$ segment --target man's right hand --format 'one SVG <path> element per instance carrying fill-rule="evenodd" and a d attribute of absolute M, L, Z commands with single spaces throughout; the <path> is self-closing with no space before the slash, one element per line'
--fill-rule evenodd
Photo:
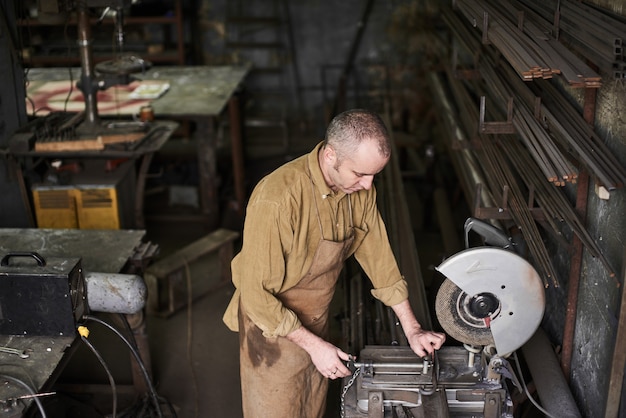
<path fill-rule="evenodd" d="M 351 375 L 351 371 L 343 364 L 351 358 L 349 354 L 344 352 L 337 347 L 312 333 L 304 327 L 300 327 L 286 336 L 286 338 L 298 345 L 308 353 L 317 369 L 322 375 L 330 379 L 343 378 Z"/>

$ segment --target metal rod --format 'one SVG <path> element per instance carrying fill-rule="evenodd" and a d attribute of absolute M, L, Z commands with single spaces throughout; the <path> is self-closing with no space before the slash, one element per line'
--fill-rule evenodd
<path fill-rule="evenodd" d="M 371 366 L 375 368 L 387 368 L 410 369 L 423 369 L 424 365 L 424 362 L 416 363 L 396 363 L 392 362 L 386 363 L 387 362 L 374 363 L 364 362 L 358 363 L 360 362 L 355 362 L 354 364 L 356 368 Z"/>
<path fill-rule="evenodd" d="M 99 122 L 97 103 L 96 89 L 92 86 L 95 76 L 91 45 L 91 28 L 86 4 L 83 2 L 79 2 L 77 11 L 78 15 L 78 46 L 81 63 L 81 89 L 83 93 L 85 102 L 85 117 L 84 125 L 88 131 L 95 130 Z"/>

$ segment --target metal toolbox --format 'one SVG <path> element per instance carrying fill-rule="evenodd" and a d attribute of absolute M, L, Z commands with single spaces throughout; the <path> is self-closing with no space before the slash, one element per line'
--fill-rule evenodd
<path fill-rule="evenodd" d="M 76 322 L 86 311 L 86 302 L 85 285 L 80 258 L 44 258 L 35 252 L 16 252 L 5 255 L 0 262 L 0 335 L 23 335 L 50 336 L 73 335 L 76 331 Z"/>

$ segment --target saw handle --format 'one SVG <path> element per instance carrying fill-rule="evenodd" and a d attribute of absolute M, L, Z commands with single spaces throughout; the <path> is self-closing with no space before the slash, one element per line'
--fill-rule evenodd
<path fill-rule="evenodd" d="M 466 248 L 469 248 L 469 232 L 472 230 L 482 236 L 486 245 L 500 247 L 506 249 L 512 249 L 512 243 L 508 236 L 499 229 L 489 223 L 476 218 L 471 217 L 466 220 L 464 225 L 465 239 L 465 244 Z"/>

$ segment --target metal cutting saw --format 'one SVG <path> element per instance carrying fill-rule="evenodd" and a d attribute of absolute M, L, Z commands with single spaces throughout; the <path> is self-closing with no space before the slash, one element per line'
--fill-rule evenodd
<path fill-rule="evenodd" d="M 496 227 L 472 217 L 465 222 L 466 247 L 469 247 L 468 237 L 471 230 L 483 236 L 485 246 L 468 248 L 447 259 L 436 268 L 445 278 L 436 296 L 435 310 L 440 324 L 446 333 L 461 344 L 444 346 L 430 358 L 419 358 L 408 346 L 366 346 L 361 352 L 352 377 L 346 378 L 341 396 L 341 417 L 389 418 L 394 417 L 471 417 L 504 418 L 513 417 L 513 405 L 510 390 L 514 385 L 521 389 L 520 381 L 507 359 L 531 338 L 539 326 L 543 316 L 545 305 L 544 286 L 540 276 L 530 263 L 516 253 L 511 240 Z"/>

